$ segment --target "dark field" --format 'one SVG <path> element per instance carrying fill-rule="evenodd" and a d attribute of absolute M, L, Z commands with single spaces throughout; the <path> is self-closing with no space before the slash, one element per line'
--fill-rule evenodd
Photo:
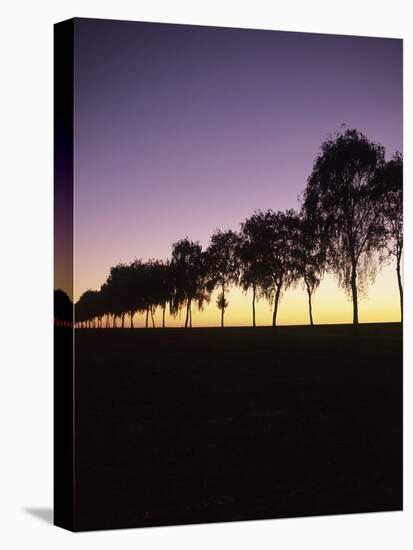
<path fill-rule="evenodd" d="M 349 326 L 201 329 L 141 329 L 77 330 L 76 337 L 76 516 L 76 529 L 112 528 L 391 510 L 402 508 L 402 379 L 401 326 L 397 324 L 361 325 L 357 336 Z"/>

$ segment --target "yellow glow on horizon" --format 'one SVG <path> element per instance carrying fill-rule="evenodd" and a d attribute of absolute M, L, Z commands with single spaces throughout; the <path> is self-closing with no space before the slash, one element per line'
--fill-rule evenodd
<path fill-rule="evenodd" d="M 367 296 L 359 296 L 359 319 L 361 323 L 374 322 L 400 322 L 400 312 L 399 295 L 394 264 L 384 266 L 377 276 L 375 282 L 368 287 Z M 346 294 L 344 290 L 338 287 L 337 280 L 331 275 L 327 275 L 313 297 L 313 315 L 315 324 L 335 324 L 352 322 L 352 304 L 351 297 Z M 306 291 L 299 286 L 284 292 L 279 305 L 277 320 L 277 325 L 304 325 L 309 324 L 308 304 Z M 231 288 L 228 296 L 229 306 L 225 313 L 225 326 L 252 326 L 252 293 L 245 294 L 238 288 Z M 199 312 L 194 304 L 192 312 L 192 327 L 211 326 L 220 326 L 220 311 L 216 305 L 217 292 L 214 292 L 210 303 L 206 305 L 203 311 Z M 272 307 L 266 300 L 262 299 L 256 303 L 256 326 L 272 325 Z M 166 327 L 183 327 L 185 320 L 184 309 L 176 319 L 166 313 Z M 145 313 L 137 313 L 134 317 L 134 327 L 141 327 L 145 325 Z M 160 327 L 162 323 L 162 313 L 159 307 L 154 315 L 156 327 Z M 130 327 L 130 318 L 125 316 L 125 326 Z M 148 326 L 152 326 L 150 318 Z"/>

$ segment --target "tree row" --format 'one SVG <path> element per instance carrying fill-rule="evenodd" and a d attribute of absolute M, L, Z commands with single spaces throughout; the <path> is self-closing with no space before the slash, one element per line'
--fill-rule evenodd
<path fill-rule="evenodd" d="M 354 325 L 359 323 L 359 295 L 365 291 L 382 263 L 394 258 L 402 313 L 403 295 L 401 264 L 403 247 L 402 156 L 397 152 L 389 162 L 385 160 L 384 148 L 354 129 L 348 129 L 334 135 L 322 144 L 303 194 L 299 211 L 257 211 L 241 223 L 239 232 L 216 230 L 211 236 L 209 245 L 203 250 L 199 242 L 185 238 L 173 244 L 170 258 L 165 261 L 153 259 L 145 262 L 140 260 L 114 266 L 99 291 L 87 290 L 80 298 L 75 307 L 77 327 L 125 327 L 125 316 L 129 316 L 132 329 L 135 315 L 144 313 L 146 326 L 155 326 L 154 315 L 157 309 L 162 310 L 162 326 L 165 327 L 166 311 L 175 316 L 185 313 L 184 327 L 192 327 L 192 309 L 202 310 L 211 300 L 212 292 L 219 291 L 216 301 L 223 328 L 226 311 L 230 304 L 230 290 L 235 284 L 251 295 L 251 325 L 256 326 L 256 300 L 265 299 L 272 305 L 272 326 L 276 325 L 281 296 L 290 286 L 301 285 L 306 290 L 309 324 L 314 324 L 312 299 L 325 273 L 330 272 L 336 276 L 340 285 L 352 297 Z"/>

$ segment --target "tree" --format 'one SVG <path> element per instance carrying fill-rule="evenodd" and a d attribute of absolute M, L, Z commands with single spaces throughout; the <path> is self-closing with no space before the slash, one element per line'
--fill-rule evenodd
<path fill-rule="evenodd" d="M 236 252 L 240 269 L 239 283 L 245 293 L 252 289 L 252 326 L 256 327 L 256 302 L 265 294 L 267 268 L 266 261 L 265 232 L 261 214 L 255 214 L 241 223 L 241 230 L 236 248 Z"/>
<path fill-rule="evenodd" d="M 276 322 L 279 304 L 283 291 L 289 287 L 294 281 L 294 249 L 295 239 L 294 231 L 296 228 L 296 215 L 295 211 L 290 209 L 285 212 L 268 210 L 269 211 L 257 213 L 263 228 L 264 266 L 265 275 L 263 281 L 264 294 L 273 306 L 272 326 L 276 327 Z"/>
<path fill-rule="evenodd" d="M 264 212 L 260 211 L 254 213 L 243 225 L 243 233 L 248 227 L 254 234 L 255 253 L 257 257 L 256 265 L 258 268 L 260 291 L 273 305 L 272 326 L 276 327 L 278 308 L 282 293 L 294 281 L 293 274 L 293 231 L 296 214 L 292 209 L 284 212 L 268 210 Z"/>
<path fill-rule="evenodd" d="M 216 302 L 218 307 L 221 311 L 221 327 L 224 327 L 224 313 L 229 304 L 226 296 L 231 285 L 238 283 L 239 271 L 239 263 L 236 251 L 238 241 L 238 237 L 236 233 L 230 230 L 225 232 L 218 230 L 212 234 L 210 245 L 207 250 L 207 258 L 209 285 L 209 289 L 219 287 L 220 291 Z"/>
<path fill-rule="evenodd" d="M 99 291 L 93 290 L 87 290 L 81 295 L 79 299 L 75 305 L 75 319 L 76 323 L 80 323 L 84 326 L 91 328 L 96 328 L 96 319 L 100 314 L 100 308 Z"/>
<path fill-rule="evenodd" d="M 377 170 L 384 165 L 384 147 L 370 141 L 361 133 L 354 129 L 348 129 L 323 142 L 321 151 L 315 162 L 304 193 L 304 211 L 306 216 L 316 227 L 327 244 L 326 250 L 329 267 L 337 274 L 340 284 L 351 293 L 353 304 L 353 324 L 358 325 L 358 290 L 363 289 L 367 280 L 374 277 L 374 256 L 378 247 L 380 228 L 379 220 L 380 208 L 373 191 L 373 181 Z"/>
<path fill-rule="evenodd" d="M 156 276 L 158 288 L 157 293 L 157 305 L 162 308 L 162 328 L 165 328 L 165 318 L 167 305 L 171 303 L 173 288 L 173 283 L 171 275 L 170 261 L 165 262 L 159 261 L 157 264 L 157 269 Z"/>
<path fill-rule="evenodd" d="M 165 317 L 167 304 L 171 303 L 172 289 L 172 281 L 170 275 L 170 266 L 169 262 L 164 263 L 162 260 L 151 259 L 146 264 L 146 279 L 144 295 L 146 296 L 147 310 L 151 315 L 153 328 L 155 326 L 154 319 L 154 313 L 157 307 L 162 307 L 162 325 L 165 329 Z"/>
<path fill-rule="evenodd" d="M 325 247 L 320 234 L 308 218 L 301 216 L 297 216 L 293 249 L 293 255 L 292 259 L 294 266 L 294 278 L 298 281 L 302 281 L 307 293 L 310 324 L 314 326 L 312 303 L 312 298 L 315 291 L 319 286 L 325 267 Z"/>
<path fill-rule="evenodd" d="M 104 286 L 104 289 L 107 307 L 107 313 L 111 313 L 113 316 L 113 328 L 117 327 L 116 320 L 118 316 L 121 320 L 121 328 L 124 328 L 125 313 L 131 310 L 131 293 L 132 282 L 130 274 L 131 273 L 130 266 L 126 264 L 118 264 L 110 269 L 110 273 Z"/>
<path fill-rule="evenodd" d="M 73 321 L 73 306 L 72 302 L 66 293 L 62 289 L 54 290 L 54 315 L 55 325 L 61 327 L 68 327 L 72 325 Z"/>
<path fill-rule="evenodd" d="M 146 265 L 139 259 L 135 259 L 132 263 L 128 265 L 127 282 L 128 293 L 127 302 L 127 310 L 130 317 L 130 328 L 134 328 L 133 320 L 136 313 L 139 312 L 145 311 L 146 307 L 145 296 Z"/>
<path fill-rule="evenodd" d="M 172 254 L 170 267 L 173 284 L 173 290 L 171 298 L 171 312 L 174 316 L 179 313 L 184 306 L 186 308 L 185 329 L 192 325 L 192 303 L 196 302 L 200 311 L 205 302 L 210 300 L 210 291 L 207 284 L 207 266 L 206 255 L 202 252 L 202 248 L 199 242 L 195 242 L 186 238 L 177 242 L 172 245 Z"/>
<path fill-rule="evenodd" d="M 391 160 L 378 170 L 376 175 L 377 195 L 382 215 L 382 221 L 384 228 L 382 243 L 382 247 L 386 252 L 385 256 L 395 258 L 396 262 L 396 272 L 400 298 L 401 320 L 403 322 L 403 289 L 401 271 L 401 261 L 403 250 L 403 159 L 401 153 L 396 153 Z"/>

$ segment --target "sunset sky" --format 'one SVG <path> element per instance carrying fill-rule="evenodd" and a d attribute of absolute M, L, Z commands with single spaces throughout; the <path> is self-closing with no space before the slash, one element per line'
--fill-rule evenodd
<path fill-rule="evenodd" d="M 215 228 L 238 230 L 240 223 L 257 209 L 281 210 L 299 207 L 298 197 L 303 191 L 321 143 L 344 123 L 385 146 L 387 158 L 402 147 L 402 41 L 397 40 L 125 22 L 77 20 L 75 26 L 75 241 L 75 301 L 86 289 L 99 289 L 112 265 L 138 258 L 169 258 L 172 243 L 186 236 L 206 246 Z M 399 321 L 399 301 L 394 265 L 384 268 L 360 305 L 360 321 Z M 315 323 L 351 322 L 353 306 L 334 278 L 327 276 L 314 298 Z M 308 323 L 306 295 L 300 288 L 286 291 L 279 308 L 279 324 Z M 236 289 L 230 293 L 226 325 L 251 324 L 251 297 Z M 194 313 L 194 326 L 219 324 L 219 312 L 214 302 L 202 313 Z M 271 324 L 270 306 L 262 300 L 257 307 L 257 324 Z M 176 319 L 168 324 L 182 325 L 184 319 Z"/>

